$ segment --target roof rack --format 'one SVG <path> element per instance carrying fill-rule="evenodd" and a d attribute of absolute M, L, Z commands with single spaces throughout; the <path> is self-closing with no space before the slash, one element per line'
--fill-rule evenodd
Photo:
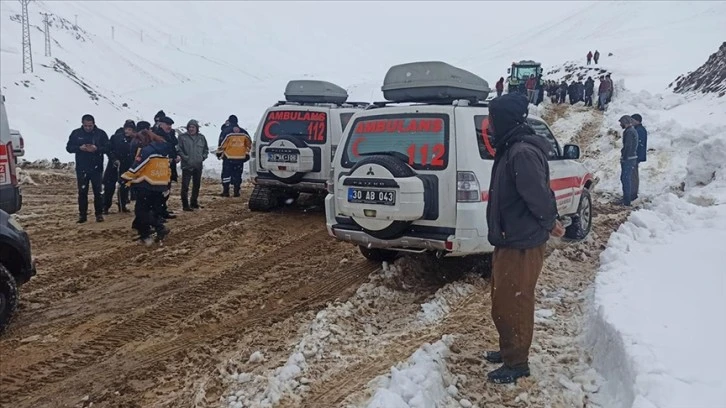
<path fill-rule="evenodd" d="M 368 102 L 361 102 L 349 101 L 341 103 L 323 102 L 307 102 L 303 103 L 299 102 L 283 101 L 279 101 L 274 104 L 274 108 L 275 107 L 286 105 L 303 106 L 314 106 L 337 107 L 361 107 L 365 108 L 371 104 Z"/>
<path fill-rule="evenodd" d="M 431 101 L 409 102 L 383 101 L 377 101 L 372 103 L 365 107 L 366 110 L 374 109 L 392 106 L 409 106 L 432 105 L 437 105 L 444 106 L 451 105 L 458 106 L 481 107 L 488 107 L 491 99 L 484 101 L 477 101 L 472 103 L 469 99 L 456 99 L 454 100 L 437 100 Z"/>
<path fill-rule="evenodd" d="M 487 82 L 483 79 L 472 73 L 440 61 L 424 61 L 397 65 L 390 68 L 385 77 L 382 89 L 385 99 L 392 102 L 415 102 L 429 104 L 450 104 L 457 100 L 467 99 L 473 104 L 486 99 L 491 92 Z"/>

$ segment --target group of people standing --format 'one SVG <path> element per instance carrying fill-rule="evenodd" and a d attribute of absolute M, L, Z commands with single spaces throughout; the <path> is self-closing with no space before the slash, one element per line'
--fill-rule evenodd
<path fill-rule="evenodd" d="M 566 102 L 568 98 L 571 105 L 580 102 L 584 102 L 585 106 L 593 106 L 593 99 L 595 87 L 595 82 L 590 75 L 584 82 L 580 79 L 575 80 L 568 84 L 564 79 L 561 83 L 549 79 L 545 83 L 545 89 L 552 102 L 561 104 Z M 604 111 L 607 105 L 612 99 L 614 87 L 610 74 L 600 76 L 597 97 L 598 109 Z"/>
<path fill-rule="evenodd" d="M 596 50 L 594 54 L 590 50 L 586 56 L 587 61 L 587 65 L 591 65 L 591 63 L 594 59 L 594 64 L 597 65 L 600 57 L 600 54 L 598 50 Z"/>
<path fill-rule="evenodd" d="M 181 193 L 182 210 L 191 211 L 201 208 L 198 200 L 202 177 L 203 163 L 209 155 L 209 147 L 197 121 L 192 119 L 187 123 L 186 131 L 177 138 L 176 132 L 172 127 L 174 121 L 161 110 L 155 115 L 153 127 L 149 122 L 128 120 L 109 139 L 106 132 L 96 126 L 94 117 L 89 114 L 83 115 L 81 127 L 72 131 L 65 150 L 74 154 L 78 188 L 79 224 L 87 221 L 89 183 L 93 191 L 96 222 L 103 222 L 111 207 L 118 183 L 118 212 L 129 213 L 128 204 L 135 200 L 133 228 L 138 231 L 140 240 L 147 245 L 152 243 L 152 230 L 159 242 L 170 233 L 164 222 L 177 217 L 167 206 L 173 181 L 178 182 L 177 164 L 180 164 L 182 172 Z M 222 126 L 216 156 L 223 161 L 222 184 L 222 196 L 229 197 L 230 182 L 234 187 L 234 196 L 240 196 L 243 166 L 248 159 L 251 148 L 251 139 L 246 130 L 239 126 L 236 115 L 231 115 Z M 108 162 L 104 172 L 104 155 L 108 155 Z"/>

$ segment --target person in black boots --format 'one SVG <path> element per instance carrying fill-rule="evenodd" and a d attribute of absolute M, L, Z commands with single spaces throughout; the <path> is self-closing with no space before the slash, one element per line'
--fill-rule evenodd
<path fill-rule="evenodd" d="M 77 180 L 79 216 L 78 223 L 83 223 L 87 221 L 88 201 L 88 188 L 90 183 L 93 191 L 96 222 L 103 222 L 103 206 L 102 179 L 104 156 L 108 148 L 109 140 L 106 132 L 96 126 L 94 116 L 87 114 L 82 116 L 82 127 L 75 130 L 70 134 L 66 147 L 67 153 L 75 153 L 75 164 Z"/>
<path fill-rule="evenodd" d="M 486 215 L 489 229 L 488 240 L 495 248 L 492 265 L 491 288 L 492 305 L 491 314 L 499 336 L 499 349 L 485 353 L 485 360 L 502 366 L 488 373 L 488 380 L 495 383 L 514 383 L 518 378 L 530 376 L 528 357 L 534 331 L 535 291 L 537 281 L 543 267 L 546 247 L 550 236 L 563 237 L 565 230 L 559 222 L 555 196 L 551 189 L 548 156 L 551 147 L 545 138 L 539 137 L 527 123 L 528 107 L 526 97 L 514 94 L 507 94 L 492 100 L 489 105 L 489 134 L 496 150 L 491 177 Z"/>
<path fill-rule="evenodd" d="M 199 132 L 199 125 L 197 121 L 192 119 L 188 123 L 186 128 L 188 132 L 180 135 L 177 150 L 178 154 L 181 158 L 182 177 L 181 192 L 181 196 L 182 206 L 184 211 L 190 211 L 200 208 L 198 201 L 200 186 L 202 177 L 203 163 L 207 158 L 209 153 L 208 144 L 204 135 Z M 189 189 L 190 181 L 192 185 L 191 202 L 189 200 Z"/>
<path fill-rule="evenodd" d="M 154 133 L 162 137 L 168 145 L 168 150 L 171 174 L 168 188 L 162 208 L 162 214 L 165 219 L 172 219 L 177 217 L 168 209 L 167 204 L 171 188 L 171 183 L 178 181 L 177 164 L 181 159 L 176 153 L 178 142 L 175 132 L 172 126 L 175 122 L 170 118 L 165 116 L 159 120 L 159 125 L 154 131 Z"/>
<path fill-rule="evenodd" d="M 223 127 L 218 143 L 218 148 L 216 152 L 217 157 L 223 160 L 222 179 L 223 191 L 221 197 L 229 197 L 229 192 L 230 182 L 234 187 L 234 197 L 240 197 L 240 193 L 244 163 L 250 159 L 249 154 L 251 150 L 251 139 L 247 131 L 239 126 L 235 115 L 231 115 Z"/>
<path fill-rule="evenodd" d="M 129 169 L 133 160 L 130 144 L 136 132 L 136 123 L 132 120 L 127 120 L 122 128 L 116 131 L 110 139 L 108 152 L 107 153 L 109 160 L 104 173 L 104 214 L 108 214 L 113 202 L 113 197 L 116 190 L 116 185 L 120 180 L 120 175 Z M 120 183 L 118 191 L 118 204 L 119 212 L 130 212 L 127 207 L 129 200 L 129 192 L 124 183 Z"/>
<path fill-rule="evenodd" d="M 153 243 L 152 235 L 152 228 L 156 233 L 156 241 L 160 242 L 169 234 L 170 230 L 164 226 L 164 219 L 160 215 L 160 211 L 171 175 L 168 159 L 168 143 L 160 136 L 148 130 L 142 130 L 136 136 L 136 146 L 140 148 L 139 153 L 130 169 L 121 175 L 122 179 L 127 182 L 136 193 L 135 218 L 132 223 L 132 228 L 138 230 L 140 242 L 148 246 Z"/>

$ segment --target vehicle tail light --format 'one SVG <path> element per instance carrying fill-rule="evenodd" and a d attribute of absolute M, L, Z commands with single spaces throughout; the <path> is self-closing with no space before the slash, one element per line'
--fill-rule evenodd
<path fill-rule="evenodd" d="M 6 184 L 17 185 L 17 175 L 15 167 L 15 163 L 12 144 L 10 141 L 7 145 L 0 145 L 0 184 Z"/>
<path fill-rule="evenodd" d="M 475 174 L 469 171 L 463 171 L 461 172 L 457 172 L 457 202 L 481 202 L 481 195 L 479 183 Z"/>

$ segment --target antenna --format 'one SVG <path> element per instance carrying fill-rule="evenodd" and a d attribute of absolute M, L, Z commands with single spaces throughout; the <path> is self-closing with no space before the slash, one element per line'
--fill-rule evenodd
<path fill-rule="evenodd" d="M 44 24 L 45 44 L 45 56 L 50 58 L 51 54 L 51 43 L 50 39 L 49 22 L 49 13 L 41 13 L 44 17 L 44 21 L 43 19 Z"/>
<path fill-rule="evenodd" d="M 31 0 L 20 0 L 22 7 L 22 35 L 23 57 L 23 73 L 33 72 L 33 67 L 31 47 L 31 42 L 29 24 L 28 9 L 28 5 Z"/>

